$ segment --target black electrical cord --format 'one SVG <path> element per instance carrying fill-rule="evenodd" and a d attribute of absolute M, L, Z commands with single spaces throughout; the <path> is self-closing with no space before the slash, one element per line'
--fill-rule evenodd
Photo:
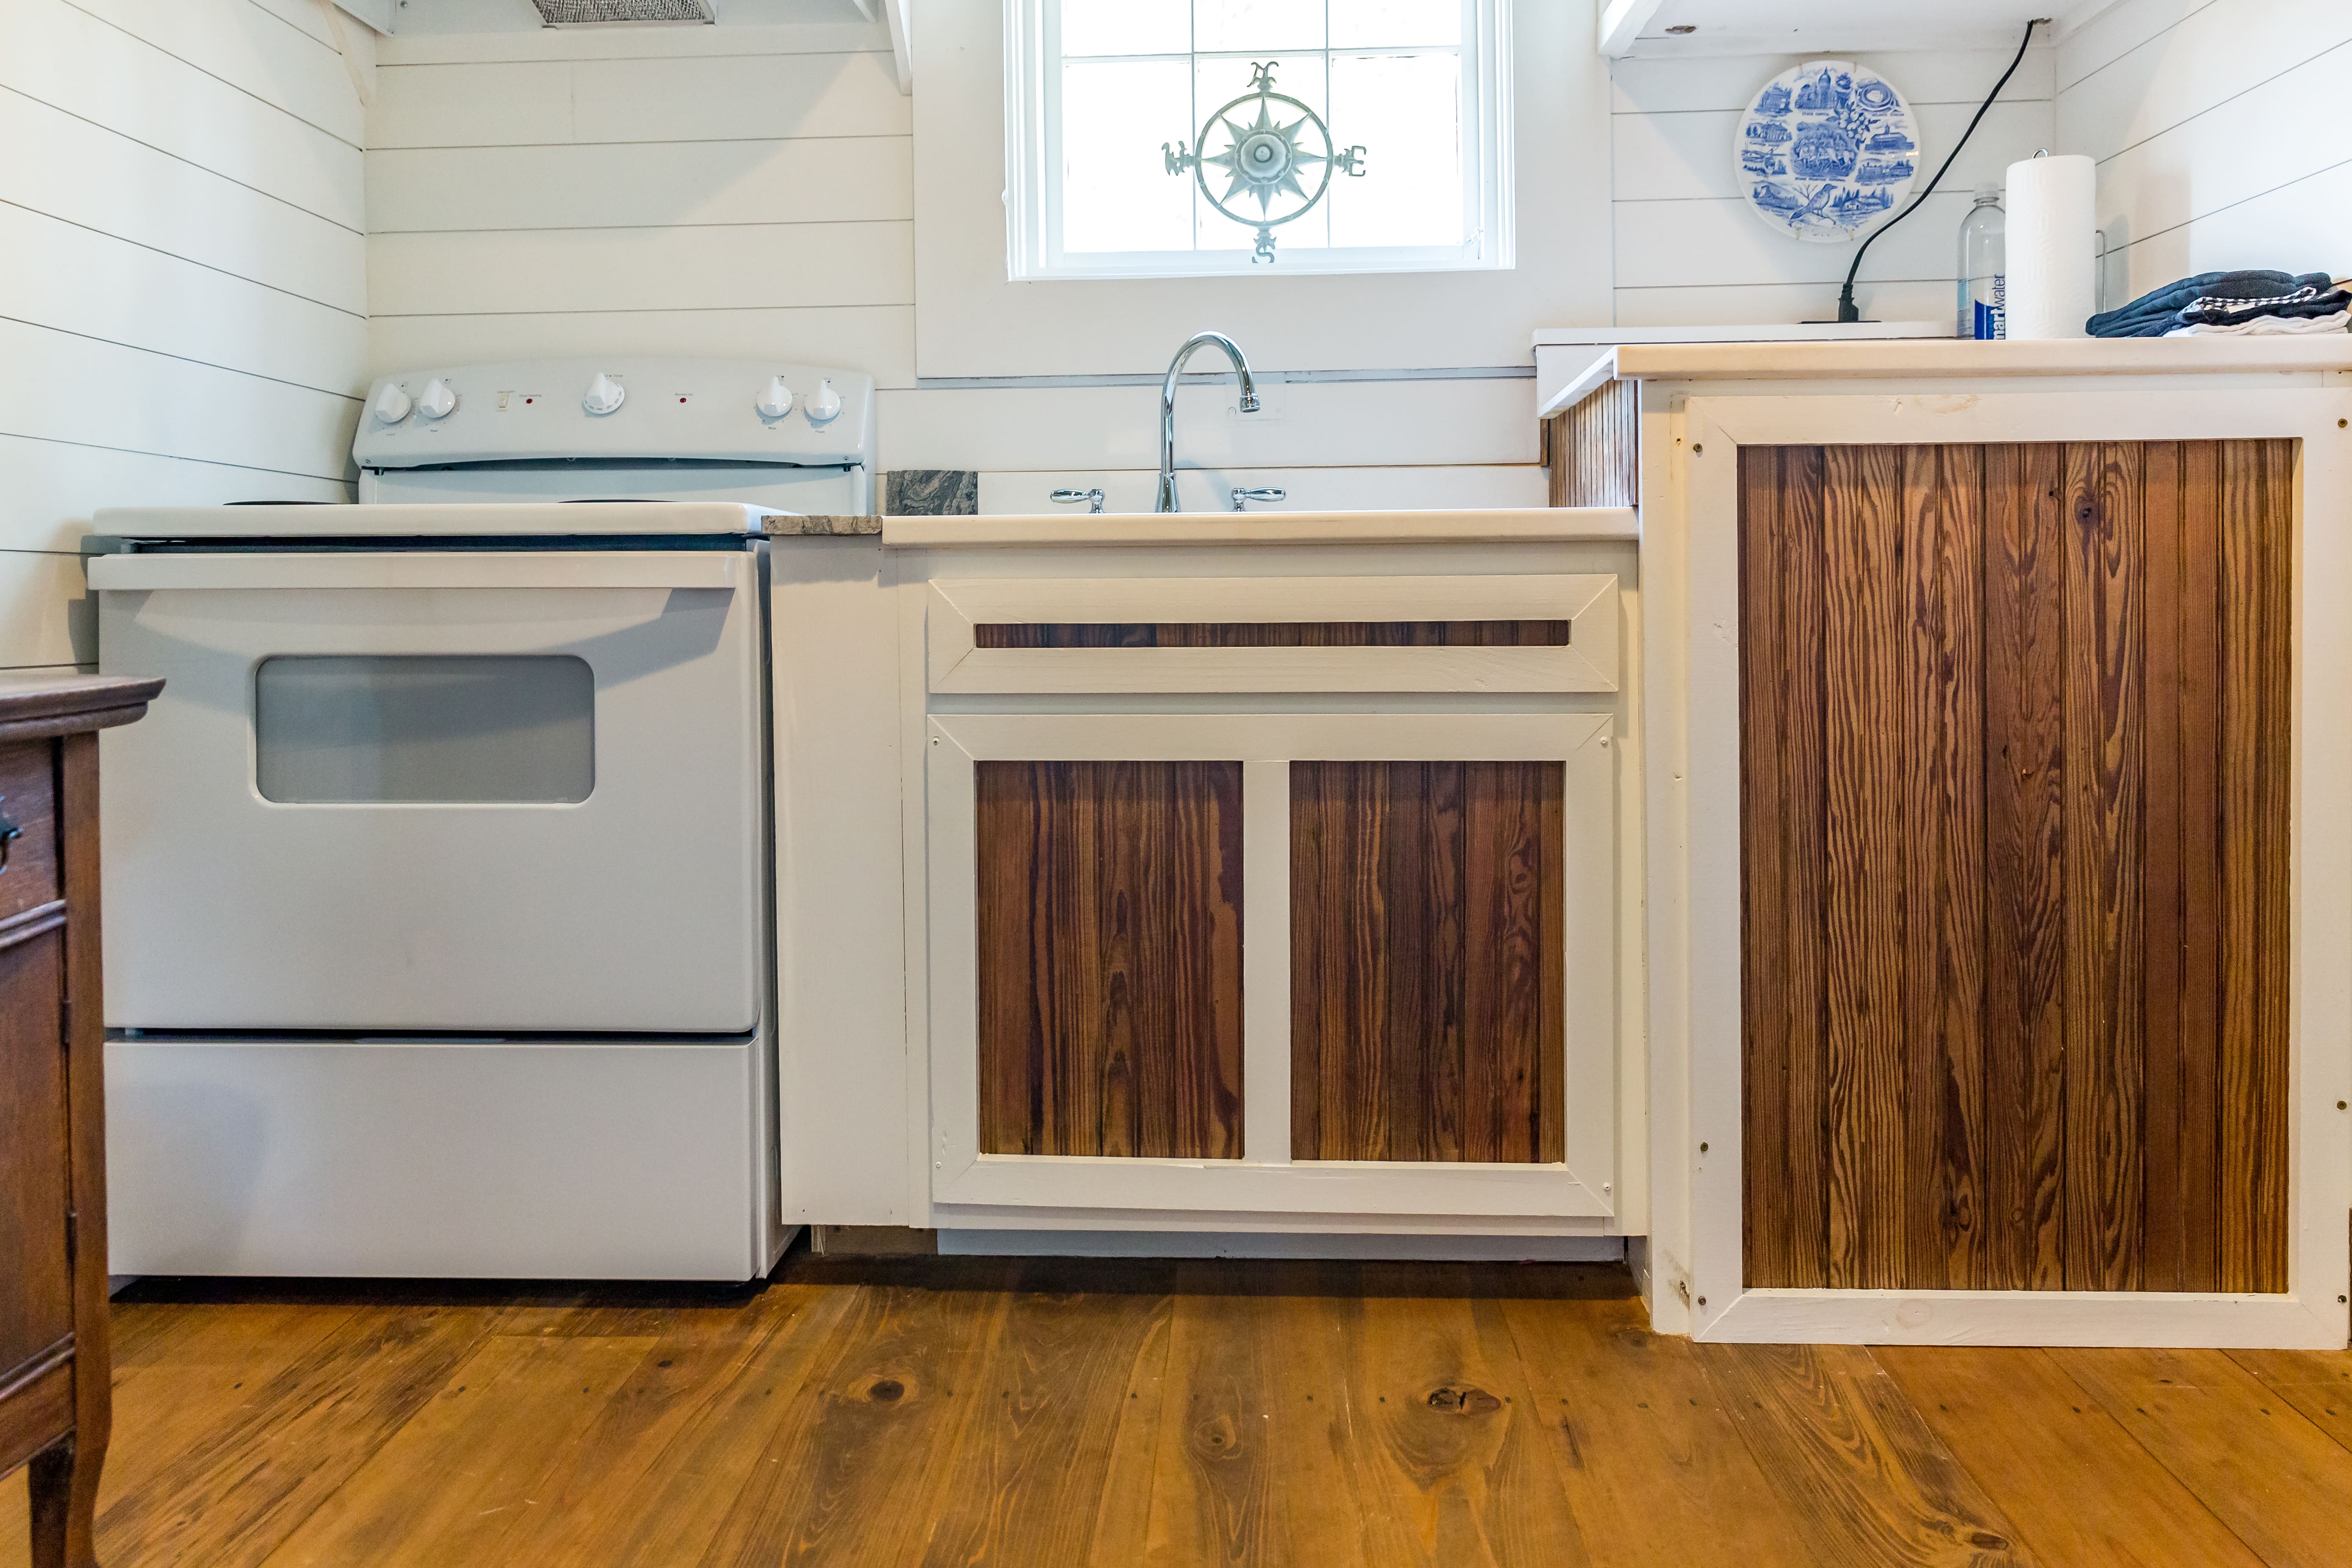
<path fill-rule="evenodd" d="M 2030 19 L 2016 56 L 1979 110 L 1955 147 L 1923 192 L 1897 216 L 1872 232 L 1858 248 L 1842 289 L 1836 320 L 1843 324 L 1861 321 L 1854 297 L 1855 279 L 1862 260 L 1873 242 L 1918 208 L 1934 191 L 2021 64 L 2031 43 L 2033 30 L 2048 18 Z"/>

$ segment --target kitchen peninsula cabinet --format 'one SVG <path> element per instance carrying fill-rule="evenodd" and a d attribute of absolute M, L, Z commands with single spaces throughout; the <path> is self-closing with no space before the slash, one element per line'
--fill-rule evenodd
<path fill-rule="evenodd" d="M 2132 342 L 1763 344 L 1619 348 L 1608 395 L 1637 408 L 1647 641 L 1650 1093 L 1656 1219 L 1642 1263 L 1656 1326 L 1738 1341 L 2340 1346 L 2347 1342 L 2352 1103 L 2352 826 L 2340 810 L 2352 740 L 2339 692 L 2351 683 L 2352 341 Z"/>
<path fill-rule="evenodd" d="M 97 730 L 137 721 L 162 681 L 68 676 L 62 679 L 0 680 L 0 1477 L 29 1463 L 33 1568 L 91 1568 L 93 1512 L 110 1422 L 98 880 Z"/>
<path fill-rule="evenodd" d="M 928 981 L 914 1034 L 929 1086 L 922 1179 L 929 1223 L 944 1228 L 1440 1231 L 1606 1239 L 1640 1217 L 1617 1085 L 1625 1075 L 1623 803 L 1633 742 L 1624 645 L 1633 584 L 1627 511 L 1599 509 L 1522 513 L 1258 515 L 1244 519 L 887 519 L 885 540 L 898 564 L 908 731 L 910 940 Z"/>

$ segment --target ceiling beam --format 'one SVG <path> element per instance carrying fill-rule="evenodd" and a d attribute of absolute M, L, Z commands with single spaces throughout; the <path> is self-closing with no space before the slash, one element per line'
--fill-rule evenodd
<path fill-rule="evenodd" d="M 1608 0 L 1600 9 L 1598 29 L 1598 48 L 1602 57 L 1612 58 L 1624 58 L 1632 53 L 1638 36 L 1664 4 L 1664 0 Z"/>

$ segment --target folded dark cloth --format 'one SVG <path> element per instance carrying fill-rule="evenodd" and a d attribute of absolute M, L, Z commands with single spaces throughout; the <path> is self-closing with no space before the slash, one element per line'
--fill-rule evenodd
<path fill-rule="evenodd" d="M 2332 276 L 2324 272 L 2298 275 L 2265 269 L 2203 273 L 2160 288 L 2116 310 L 2091 317 L 2085 326 L 2092 337 L 2159 336 L 2186 325 L 2231 325 L 2262 315 L 2321 316 L 2344 309 L 2352 295 L 2333 287 Z"/>

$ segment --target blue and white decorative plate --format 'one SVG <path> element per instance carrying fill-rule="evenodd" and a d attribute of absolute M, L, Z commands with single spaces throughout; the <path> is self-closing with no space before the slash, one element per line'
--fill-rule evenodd
<path fill-rule="evenodd" d="M 1901 94 L 1877 72 L 1845 60 L 1815 60 L 1783 72 L 1759 89 L 1738 126 L 1733 153 L 1742 190 L 1757 215 L 1772 228 L 1802 240 L 1827 243 L 1848 242 L 1886 217 L 1906 197 L 1916 177 L 1919 155 L 1915 116 Z"/>

